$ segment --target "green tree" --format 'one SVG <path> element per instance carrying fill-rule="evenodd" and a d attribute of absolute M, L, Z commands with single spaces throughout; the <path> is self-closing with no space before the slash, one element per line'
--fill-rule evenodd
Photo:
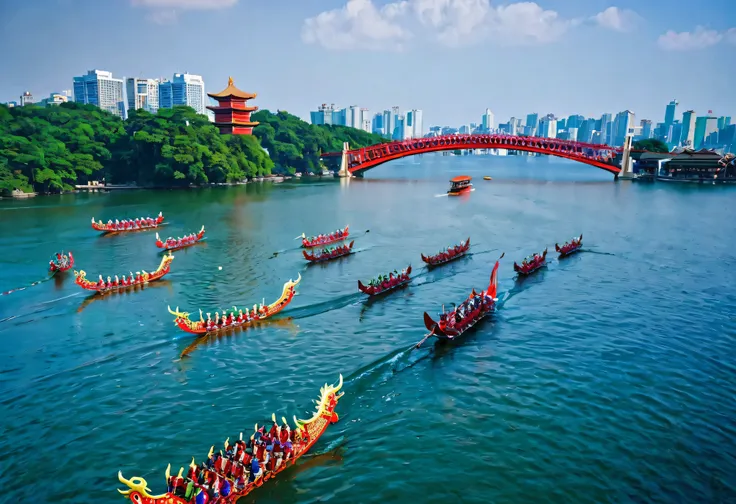
<path fill-rule="evenodd" d="M 642 140 L 633 142 L 632 147 L 633 149 L 659 153 L 668 153 L 670 152 L 669 148 L 666 143 L 660 140 L 656 139 L 646 139 Z"/>

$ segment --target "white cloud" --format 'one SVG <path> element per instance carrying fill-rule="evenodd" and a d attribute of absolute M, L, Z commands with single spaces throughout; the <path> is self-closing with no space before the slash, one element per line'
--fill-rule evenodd
<path fill-rule="evenodd" d="M 639 20 L 639 16 L 633 11 L 626 9 L 620 9 L 616 7 L 610 7 L 592 17 L 591 20 L 601 26 L 615 31 L 624 32 L 630 31 Z"/>
<path fill-rule="evenodd" d="M 556 11 L 545 10 L 534 2 L 521 2 L 490 9 L 489 17 L 489 35 L 498 41 L 510 45 L 518 45 L 541 44 L 553 42 L 557 40 L 572 26 L 576 24 L 575 20 L 562 19 Z"/>
<path fill-rule="evenodd" d="M 720 42 L 724 37 L 724 35 L 715 30 L 710 30 L 698 25 L 693 32 L 677 32 L 670 30 L 658 38 L 658 44 L 663 50 L 678 51 L 682 51 L 703 49 L 714 45 Z"/>
<path fill-rule="evenodd" d="M 132 0 L 132 5 L 160 9 L 179 9 L 208 10 L 225 8 L 234 6 L 239 0 Z"/>
<path fill-rule="evenodd" d="M 736 44 L 736 28 L 730 28 L 726 33 L 726 37 L 727 41 L 733 44 Z"/>
<path fill-rule="evenodd" d="M 175 24 L 178 20 L 178 16 L 176 10 L 157 10 L 149 13 L 146 17 L 147 20 L 156 24 L 162 25 L 166 25 Z"/>
<path fill-rule="evenodd" d="M 407 7 L 407 2 L 400 2 L 389 4 L 379 10 L 370 0 L 348 0 L 347 4 L 341 8 L 323 12 L 314 17 L 305 20 L 302 31 L 302 39 L 308 43 L 318 44 L 328 49 L 341 50 L 361 48 L 372 49 L 394 49 L 401 50 L 403 41 L 410 37 L 410 33 L 394 20 L 404 15 Z"/>

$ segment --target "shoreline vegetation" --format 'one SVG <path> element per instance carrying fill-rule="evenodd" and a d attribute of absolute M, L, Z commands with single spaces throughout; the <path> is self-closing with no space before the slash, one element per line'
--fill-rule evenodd
<path fill-rule="evenodd" d="M 323 170 L 319 157 L 322 152 L 339 151 L 346 140 L 353 147 L 362 147 L 388 141 L 382 136 L 343 126 L 320 126 L 312 125 L 285 111 L 271 112 L 265 109 L 252 115 L 253 120 L 261 122 L 252 135 L 223 135 L 206 117 L 185 106 L 163 109 L 154 114 L 141 110 L 131 111 L 126 121 L 92 105 L 66 103 L 51 107 L 26 106 L 10 108 L 0 104 L 0 196 L 28 196 L 76 191 L 75 185 L 95 187 L 97 181 L 103 181 L 113 189 L 168 189 L 242 184 L 253 180 L 268 179 L 275 180 L 297 174 L 321 174 Z M 104 184 L 99 190 L 107 190 Z"/>

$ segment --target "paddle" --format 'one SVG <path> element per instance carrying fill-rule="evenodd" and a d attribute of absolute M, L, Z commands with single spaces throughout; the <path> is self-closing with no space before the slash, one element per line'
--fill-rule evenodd
<path fill-rule="evenodd" d="M 415 347 L 416 349 L 420 348 L 423 343 L 430 337 L 434 335 L 435 328 L 433 328 L 429 333 L 425 335 L 421 341 L 417 343 Z"/>

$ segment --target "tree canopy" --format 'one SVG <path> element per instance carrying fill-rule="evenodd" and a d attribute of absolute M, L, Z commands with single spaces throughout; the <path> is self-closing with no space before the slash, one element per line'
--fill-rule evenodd
<path fill-rule="evenodd" d="M 632 148 L 636 150 L 643 150 L 651 152 L 662 153 L 669 153 L 670 149 L 666 143 L 660 140 L 656 139 L 646 139 L 644 140 L 636 141 L 632 143 Z"/>

